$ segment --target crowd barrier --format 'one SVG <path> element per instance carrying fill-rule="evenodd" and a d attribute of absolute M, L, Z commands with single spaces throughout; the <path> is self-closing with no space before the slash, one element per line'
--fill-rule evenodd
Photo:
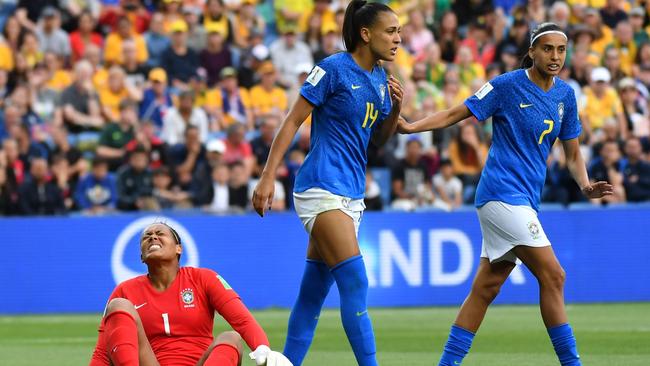
<path fill-rule="evenodd" d="M 251 308 L 290 307 L 296 295 L 304 265 L 307 236 L 296 216 L 290 213 L 272 213 L 263 219 L 252 215 L 237 216 L 187 215 L 175 213 L 168 215 L 121 215 L 100 217 L 0 218 L 3 248 L 0 264 L 0 314 L 86 312 L 100 312 L 115 284 L 144 272 L 145 267 L 139 260 L 138 236 L 145 226 L 155 221 L 165 221 L 177 228 L 185 244 L 182 264 L 212 268 L 223 276 Z M 372 307 L 459 305 L 466 295 L 477 267 L 481 244 L 481 236 L 476 214 L 472 211 L 450 213 L 438 212 L 412 213 L 366 213 L 358 236 L 365 259 L 370 286 L 369 303 Z M 541 222 L 567 274 L 566 302 L 597 302 L 650 301 L 650 271 L 648 265 L 650 257 L 650 207 L 639 208 L 566 210 L 553 210 L 540 212 Z M 516 267 L 496 300 L 500 303 L 537 303 L 538 287 L 535 278 L 522 266 Z M 338 306 L 338 296 L 334 285 L 325 306 Z"/>

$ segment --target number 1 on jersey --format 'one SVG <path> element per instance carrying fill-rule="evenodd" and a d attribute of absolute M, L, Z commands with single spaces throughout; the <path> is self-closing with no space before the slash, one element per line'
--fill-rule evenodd
<path fill-rule="evenodd" d="M 378 110 L 375 110 L 374 103 L 367 102 L 366 105 L 366 112 L 364 121 L 362 125 L 362 128 L 366 128 L 367 123 L 370 118 L 371 122 L 368 128 L 372 128 L 373 124 L 375 123 L 378 116 Z"/>
<path fill-rule="evenodd" d="M 162 314 L 164 325 L 164 329 L 167 336 L 170 336 L 170 326 L 168 313 L 164 313 Z"/>
<path fill-rule="evenodd" d="M 548 124 L 549 126 L 547 129 L 542 132 L 537 143 L 541 145 L 542 143 L 542 141 L 545 135 L 550 134 L 553 129 L 554 125 L 554 121 L 552 120 L 544 120 L 544 124 Z"/>

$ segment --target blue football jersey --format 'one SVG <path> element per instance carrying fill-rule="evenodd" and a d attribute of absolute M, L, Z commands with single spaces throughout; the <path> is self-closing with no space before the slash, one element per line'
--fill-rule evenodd
<path fill-rule="evenodd" d="M 465 105 L 481 122 L 492 116 L 493 130 L 493 141 L 477 189 L 475 203 L 478 208 L 490 201 L 500 201 L 514 205 L 526 205 L 538 210 L 541 192 L 545 181 L 547 156 L 556 138 L 567 140 L 578 137 L 581 132 L 581 124 L 578 118 L 575 94 L 570 86 L 558 78 L 547 93 L 529 79 L 526 70 L 521 69 L 501 75 L 487 83 L 472 96 L 466 100 Z"/>
<path fill-rule="evenodd" d="M 313 68 L 300 91 L 301 95 L 314 106 L 312 117 L 310 150 L 297 175 L 294 188 L 294 192 L 302 192 L 310 188 L 318 187 L 335 194 L 356 199 L 364 198 L 365 189 L 365 171 L 367 160 L 366 150 L 372 133 L 389 114 L 391 107 L 386 72 L 378 65 L 370 72 L 361 68 L 348 52 L 341 52 L 326 58 Z"/>

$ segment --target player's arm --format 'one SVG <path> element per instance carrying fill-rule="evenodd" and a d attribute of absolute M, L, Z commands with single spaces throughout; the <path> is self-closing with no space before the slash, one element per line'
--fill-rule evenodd
<path fill-rule="evenodd" d="M 301 95 L 296 101 L 281 126 L 272 144 L 268 159 L 261 175 L 260 181 L 255 189 L 252 200 L 255 210 L 260 216 L 264 215 L 265 210 L 271 206 L 273 199 L 276 171 L 291 143 L 298 129 L 313 110 L 313 106 Z"/>
<path fill-rule="evenodd" d="M 440 111 L 412 123 L 409 123 L 401 117 L 398 124 L 398 132 L 405 134 L 417 133 L 420 132 L 448 127 L 472 116 L 472 114 L 468 107 L 464 104 L 461 104 L 446 110 Z"/>
<path fill-rule="evenodd" d="M 400 119 L 401 106 L 403 95 L 403 88 L 397 79 L 391 75 L 388 80 L 388 87 L 392 104 L 391 110 L 389 114 L 381 124 L 379 129 L 375 130 L 372 136 L 372 142 L 377 146 L 381 146 L 385 144 L 392 135 L 396 132 L 398 120 Z"/>
<path fill-rule="evenodd" d="M 592 199 L 614 194 L 612 185 L 605 181 L 600 181 L 591 183 L 588 176 L 585 162 L 580 151 L 580 145 L 577 137 L 569 140 L 563 140 L 562 143 L 566 158 L 567 168 L 585 196 Z"/>

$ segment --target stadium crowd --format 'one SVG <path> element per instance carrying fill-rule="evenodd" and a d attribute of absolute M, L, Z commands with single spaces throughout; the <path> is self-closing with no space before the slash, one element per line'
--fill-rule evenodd
<path fill-rule="evenodd" d="M 119 210 L 200 209 L 217 213 L 248 211 L 251 191 L 266 161 L 274 134 L 315 63 L 343 49 L 341 30 L 345 0 L 5 0 L 0 3 L 0 211 L 1 215 L 47 215 L 74 212 L 97 214 Z M 650 1 L 592 0 L 545 1 L 541 0 L 402 0 L 388 3 L 401 15 L 403 43 L 396 62 L 384 66 L 403 83 L 406 93 L 401 114 L 410 121 L 460 103 L 496 75 L 516 69 L 529 46 L 529 29 L 542 22 L 552 21 L 564 28 L 570 39 L 566 65 L 560 76 L 574 88 L 583 125 L 582 148 L 592 180 L 607 180 L 615 186 L 615 194 L 593 204 L 650 201 Z M 471 202 L 491 141 L 491 123 L 469 119 L 452 129 L 395 137 L 382 147 L 369 146 L 366 203 L 369 209 L 416 209 L 424 207 L 451 210 Z M 560 147 L 556 145 L 550 157 L 542 201 L 569 205 L 583 200 L 580 190 L 572 180 Z M 307 120 L 278 171 L 273 210 L 290 209 L 293 178 L 309 150 L 310 127 Z"/>

